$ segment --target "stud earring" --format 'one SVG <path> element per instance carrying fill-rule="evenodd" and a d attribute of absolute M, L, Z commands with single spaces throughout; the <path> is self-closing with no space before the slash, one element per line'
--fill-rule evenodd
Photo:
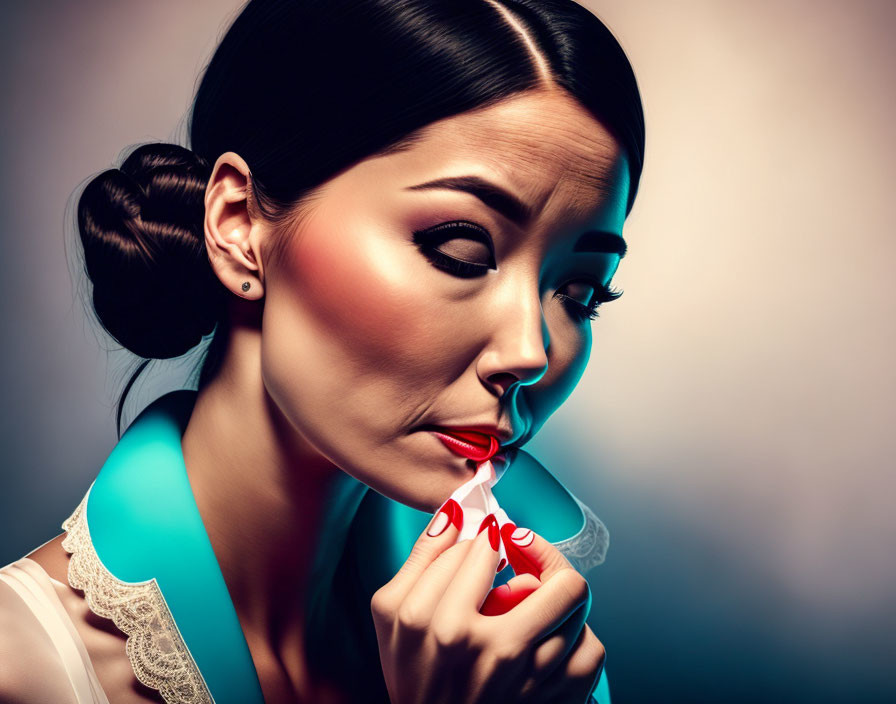
<path fill-rule="evenodd" d="M 248 291 L 251 285 L 249 281 L 245 281 L 242 285 L 242 289 L 244 292 Z"/>

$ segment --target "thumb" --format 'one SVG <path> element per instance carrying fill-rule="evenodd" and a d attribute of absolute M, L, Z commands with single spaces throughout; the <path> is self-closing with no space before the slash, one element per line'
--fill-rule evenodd
<path fill-rule="evenodd" d="M 541 585 L 540 581 L 531 574 L 521 574 L 515 576 L 502 585 L 491 590 L 480 609 L 480 613 L 487 616 L 496 615 L 507 613 Z"/>
<path fill-rule="evenodd" d="M 508 522 L 502 527 L 501 534 L 507 556 L 512 568 L 517 575 L 526 573 L 534 575 L 543 584 L 554 574 L 564 568 L 573 568 L 572 564 L 566 558 L 554 545 L 530 529 L 515 526 L 512 522 Z"/>

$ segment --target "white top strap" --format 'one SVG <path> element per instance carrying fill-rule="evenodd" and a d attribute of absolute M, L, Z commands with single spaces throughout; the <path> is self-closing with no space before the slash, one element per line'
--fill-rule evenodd
<path fill-rule="evenodd" d="M 55 585 L 65 586 L 50 577 L 38 563 L 26 556 L 0 569 L 0 608 L 5 626 L 0 641 L 5 637 L 15 640 L 15 662 L 23 666 L 15 676 L 24 683 L 24 701 L 49 701 L 77 704 L 110 704 L 92 665 L 87 649 L 58 596 Z M 5 664 L 11 667 L 14 663 L 8 657 L 4 657 Z M 3 584 L 11 590 L 2 594 Z M 35 619 L 44 632 L 34 626 Z M 11 696 L 17 696 L 16 692 L 6 692 Z M 0 652 L 6 650 L 0 642 Z"/>

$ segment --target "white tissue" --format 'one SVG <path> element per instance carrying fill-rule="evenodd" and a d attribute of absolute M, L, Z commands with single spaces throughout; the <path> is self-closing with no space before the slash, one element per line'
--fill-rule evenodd
<path fill-rule="evenodd" d="M 496 517 L 499 531 L 510 519 L 499 505 L 491 489 L 503 475 L 506 465 L 505 463 L 498 474 L 490 459 L 480 463 L 474 477 L 454 491 L 450 498 L 455 500 L 463 510 L 463 525 L 456 542 L 476 537 L 483 519 L 491 513 Z M 499 552 L 500 558 L 498 562 L 499 571 L 508 565 L 506 554 L 502 540 L 499 539 Z"/>

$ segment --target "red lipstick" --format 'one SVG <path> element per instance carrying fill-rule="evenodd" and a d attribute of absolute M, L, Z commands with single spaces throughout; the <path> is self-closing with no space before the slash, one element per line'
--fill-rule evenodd
<path fill-rule="evenodd" d="M 480 431 L 462 428 L 450 428 L 434 426 L 428 429 L 435 435 L 451 450 L 456 454 L 478 462 L 484 461 L 494 456 L 500 448 L 500 444 L 497 438 L 493 435 Z"/>

